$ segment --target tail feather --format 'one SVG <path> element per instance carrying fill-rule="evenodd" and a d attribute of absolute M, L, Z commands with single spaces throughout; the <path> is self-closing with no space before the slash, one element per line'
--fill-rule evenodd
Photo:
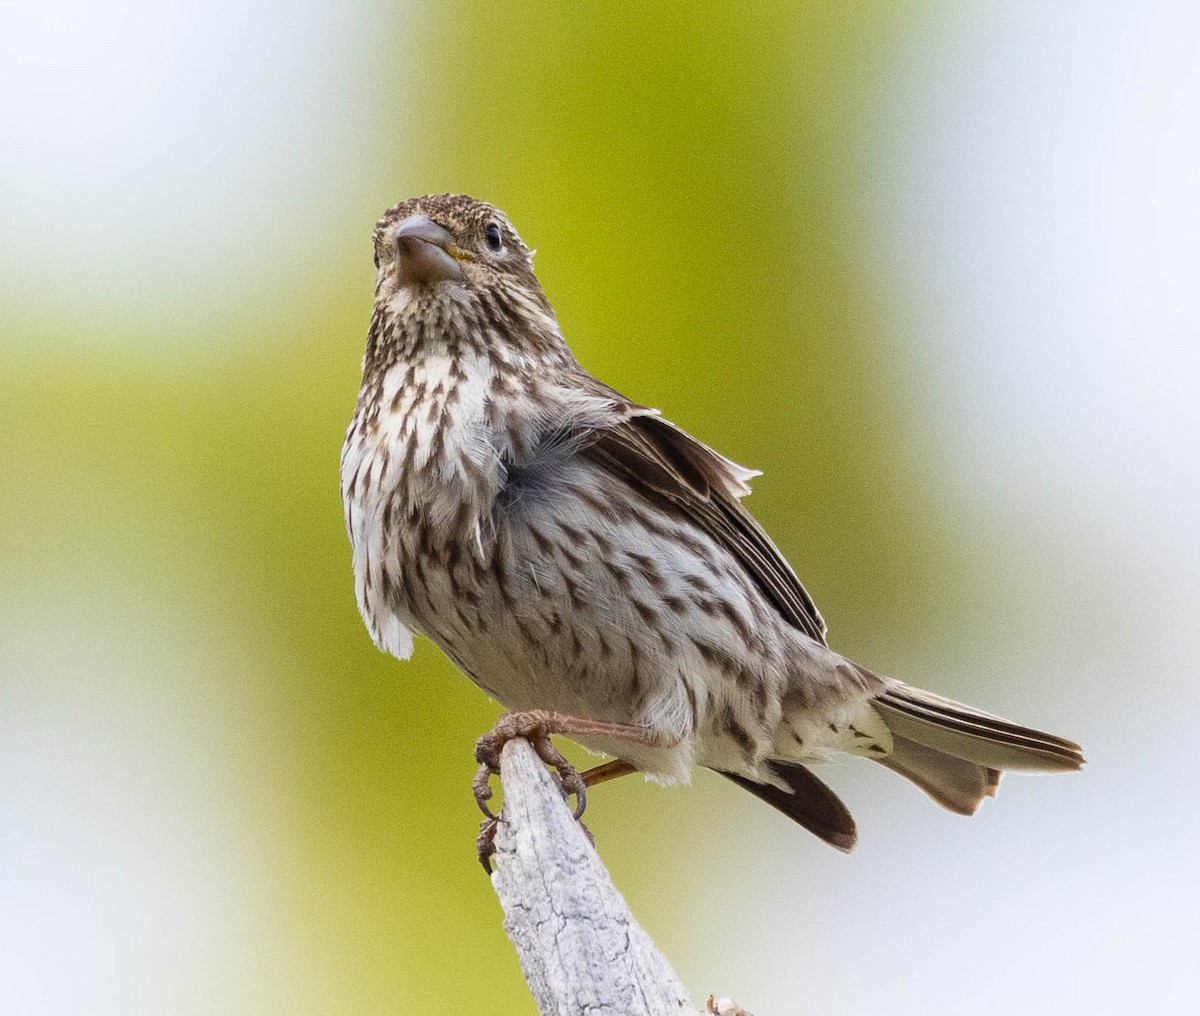
<path fill-rule="evenodd" d="M 954 757 L 898 735 L 893 735 L 893 751 L 889 756 L 878 759 L 880 763 L 910 780 L 946 809 L 962 815 L 973 815 L 985 797 L 995 796 L 1002 775 L 1001 771 Z"/>
<path fill-rule="evenodd" d="M 886 755 L 867 755 L 911 781 L 946 809 L 964 815 L 973 815 L 985 798 L 995 796 L 1004 770 L 1055 772 L 1078 770 L 1084 763 L 1081 747 L 1071 740 L 1010 722 L 977 709 L 894 681 L 885 692 L 863 704 L 870 717 L 857 719 L 850 728 L 857 736 L 881 719 L 889 731 L 876 731 L 881 737 L 890 731 L 890 749 Z M 792 760 L 773 759 L 768 762 L 770 782 L 760 783 L 734 773 L 721 773 L 836 848 L 849 853 L 858 840 L 854 820 L 839 797 L 804 765 Z"/>
<path fill-rule="evenodd" d="M 1012 723 L 973 708 L 909 686 L 897 686 L 872 701 L 893 733 L 955 757 L 997 769 L 1042 772 L 1075 771 L 1085 763 L 1080 746 L 1064 738 Z"/>
<path fill-rule="evenodd" d="M 796 762 L 773 760 L 767 764 L 776 777 L 790 789 L 786 790 L 771 784 L 754 782 L 742 776 L 727 772 L 722 774 L 792 819 L 827 843 L 844 852 L 852 850 L 857 841 L 857 830 L 851 814 L 835 793 L 806 767 Z"/>
<path fill-rule="evenodd" d="M 974 708 L 913 687 L 899 684 L 871 701 L 893 733 L 893 752 L 878 761 L 916 784 L 945 808 L 963 814 L 973 814 L 985 796 L 995 796 L 1002 771 L 1062 772 L 1078 770 L 1085 763 L 1080 746 L 1067 739 L 1013 723 Z"/>

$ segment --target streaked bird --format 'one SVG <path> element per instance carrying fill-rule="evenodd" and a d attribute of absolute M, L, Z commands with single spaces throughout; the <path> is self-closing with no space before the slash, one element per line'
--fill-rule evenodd
<path fill-rule="evenodd" d="M 1080 746 L 872 672 L 828 647 L 824 620 L 791 567 L 742 503 L 755 472 L 737 465 L 650 409 L 631 401 L 586 372 L 569 350 L 533 269 L 532 255 L 502 211 L 467 196 L 437 195 L 406 200 L 386 211 L 373 232 L 377 276 L 360 393 L 341 459 L 341 485 L 360 610 L 375 644 L 403 660 L 412 654 L 414 633 L 428 637 L 478 686 L 513 712 L 481 750 L 489 766 L 502 739 L 528 733 L 552 761 L 547 733 L 562 732 L 614 761 L 593 771 L 592 780 L 634 770 L 665 782 L 685 782 L 696 765 L 719 771 L 841 850 L 855 845 L 856 827 L 846 807 L 807 766 L 839 751 L 873 760 L 907 778 L 951 811 L 969 815 L 996 790 L 1004 770 L 1071 771 L 1083 765 Z"/>

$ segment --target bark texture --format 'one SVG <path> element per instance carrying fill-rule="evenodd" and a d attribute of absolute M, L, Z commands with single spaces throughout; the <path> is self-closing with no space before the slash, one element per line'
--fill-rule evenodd
<path fill-rule="evenodd" d="M 492 880 L 505 914 L 504 927 L 517 950 L 524 973 L 542 1016 L 693 1016 L 698 1012 L 674 971 L 633 916 L 579 824 L 574 819 L 555 780 L 526 740 L 510 740 L 501 753 L 501 777 L 504 795 L 502 818 L 497 833 Z"/>

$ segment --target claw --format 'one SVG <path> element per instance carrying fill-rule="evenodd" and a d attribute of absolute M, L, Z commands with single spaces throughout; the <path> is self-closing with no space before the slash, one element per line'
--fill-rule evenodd
<path fill-rule="evenodd" d="M 476 802 L 486 819 L 490 821 L 498 820 L 498 816 L 492 812 L 486 803 L 492 798 L 494 793 L 490 785 L 490 777 L 496 770 L 486 764 L 482 764 L 479 769 L 473 781 L 473 790 Z"/>
<path fill-rule="evenodd" d="M 483 820 L 480 826 L 480 830 L 477 840 L 477 854 L 480 862 L 486 874 L 491 875 L 493 870 L 490 859 L 495 851 L 495 838 L 499 821 L 498 817 Z"/>
<path fill-rule="evenodd" d="M 586 809 L 587 801 L 586 786 L 580 775 L 573 767 L 568 773 L 559 772 L 559 780 L 565 796 L 575 795 L 576 799 L 576 806 L 573 813 L 573 817 L 577 821 L 581 819 Z"/>
<path fill-rule="evenodd" d="M 565 796 L 575 795 L 577 804 L 573 814 L 576 821 L 581 818 L 586 808 L 586 787 L 580 774 L 553 745 L 547 729 L 543 728 L 532 732 L 528 739 L 543 762 L 555 769 L 562 789 Z"/>

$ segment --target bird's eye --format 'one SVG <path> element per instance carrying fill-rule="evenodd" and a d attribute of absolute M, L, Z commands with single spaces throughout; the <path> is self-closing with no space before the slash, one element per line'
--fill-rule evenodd
<path fill-rule="evenodd" d="M 502 250 L 503 244 L 502 236 L 498 225 L 494 223 L 489 223 L 485 230 L 485 237 L 488 247 L 494 252 L 498 252 Z"/>
<path fill-rule="evenodd" d="M 373 253 L 373 258 L 376 269 L 378 269 L 380 263 L 378 249 L 376 248 Z"/>

